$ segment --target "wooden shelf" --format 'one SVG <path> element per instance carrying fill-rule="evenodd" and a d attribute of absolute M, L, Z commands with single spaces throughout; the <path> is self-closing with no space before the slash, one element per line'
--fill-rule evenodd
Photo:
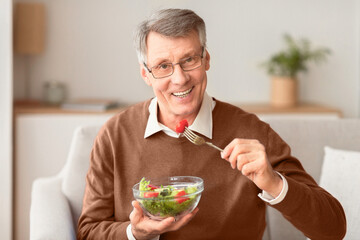
<path fill-rule="evenodd" d="M 30 101 L 32 102 L 26 101 L 28 102 L 14 102 L 14 114 L 106 114 L 115 113 L 119 112 L 125 108 L 125 106 L 122 106 L 104 111 L 95 111 L 83 110 L 85 111 L 79 110 L 73 110 L 63 109 L 59 106 L 48 105 L 40 102 L 34 101 Z"/>
<path fill-rule="evenodd" d="M 244 103 L 245 104 L 237 103 L 233 104 L 239 107 L 248 112 L 264 115 L 270 114 L 274 115 L 275 114 L 283 115 L 281 114 L 328 114 L 337 115 L 338 117 L 342 117 L 342 114 L 340 110 L 331 107 L 308 103 L 302 103 L 294 107 L 288 107 L 284 108 L 274 107 L 269 104 L 263 103 L 252 104 Z M 124 109 L 127 106 L 122 106 L 108 110 L 104 111 L 90 111 L 72 110 L 62 109 L 61 107 L 48 105 L 38 102 L 14 102 L 14 113 L 17 114 L 103 114 L 116 113 Z"/>
<path fill-rule="evenodd" d="M 274 107 L 269 104 L 234 104 L 237 106 L 248 112 L 254 113 L 257 114 L 332 114 L 337 115 L 341 118 L 342 114 L 340 110 L 335 108 L 309 103 L 301 103 L 294 107 L 286 107 L 282 108 L 278 107 Z"/>

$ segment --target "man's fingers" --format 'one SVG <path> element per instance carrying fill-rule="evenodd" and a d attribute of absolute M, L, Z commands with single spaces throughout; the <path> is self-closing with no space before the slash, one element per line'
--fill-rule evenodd
<path fill-rule="evenodd" d="M 139 220 L 141 220 L 143 216 L 143 212 L 138 202 L 136 201 L 132 201 L 133 210 L 130 215 L 129 217 L 132 223 L 132 224 L 136 224 L 137 223 L 141 221 Z"/>
<path fill-rule="evenodd" d="M 159 234 L 163 232 L 167 229 L 171 228 L 171 227 L 174 223 L 175 222 L 174 217 L 169 217 L 160 221 L 156 221 L 156 224 L 151 224 L 151 228 L 152 227 L 154 231 L 158 232 Z"/>
<path fill-rule="evenodd" d="M 231 143 L 233 142 L 233 141 L 229 144 L 227 145 L 221 153 L 221 158 L 226 159 L 224 160 L 228 160 L 229 157 L 235 145 Z"/>
<path fill-rule="evenodd" d="M 195 209 L 190 213 L 186 215 L 175 221 L 175 217 L 169 217 L 160 221 L 152 220 L 146 217 L 144 219 L 142 210 L 138 202 L 133 200 L 132 204 L 134 208 L 130 215 L 130 219 L 131 223 L 138 234 L 142 234 L 146 233 L 149 236 L 153 236 L 162 234 L 163 232 L 174 231 L 178 230 L 185 225 L 195 216 L 198 211 L 198 208 Z"/>
<path fill-rule="evenodd" d="M 241 171 L 243 165 L 249 162 L 250 161 L 254 161 L 258 159 L 258 157 L 261 157 L 261 153 L 265 153 L 265 149 L 263 145 L 257 140 L 253 139 L 234 139 L 229 145 L 225 147 L 224 151 L 221 153 L 221 157 L 229 162 L 231 166 L 233 169 L 238 168 L 239 171 Z M 249 154 L 253 154 L 254 155 L 249 155 Z"/>
<path fill-rule="evenodd" d="M 179 229 L 184 226 L 196 215 L 199 210 L 198 208 L 195 208 L 192 212 L 184 216 L 172 223 L 171 231 L 174 231 Z"/>
<path fill-rule="evenodd" d="M 230 156 L 228 161 L 229 161 L 233 169 L 238 168 L 241 172 L 241 166 L 251 161 L 255 161 L 257 159 L 261 152 L 261 148 L 259 146 L 248 144 L 250 145 L 240 145 L 236 146 Z"/>
<path fill-rule="evenodd" d="M 159 235 L 165 232 L 174 231 L 178 230 L 179 229 L 185 225 L 195 216 L 198 211 L 198 208 L 197 208 L 190 213 L 175 221 L 175 217 L 169 217 L 160 221 L 157 221 L 149 219 L 148 221 L 143 221 L 142 226 L 143 232 L 147 232 L 152 234 L 150 235 Z"/>
<path fill-rule="evenodd" d="M 241 171 L 243 175 L 251 179 L 252 180 L 254 180 L 253 177 L 258 171 L 259 169 L 259 162 L 254 161 L 243 165 Z"/>
<path fill-rule="evenodd" d="M 182 219 L 180 219 L 176 221 L 180 223 L 180 224 L 189 222 L 197 213 L 199 210 L 199 208 L 195 208 L 192 212 L 188 214 L 181 218 Z"/>
<path fill-rule="evenodd" d="M 221 157 L 226 160 L 230 162 L 236 160 L 237 155 L 242 154 L 240 153 L 245 153 L 253 151 L 260 151 L 264 150 L 264 148 L 262 144 L 257 140 L 249 139 L 234 139 L 231 143 L 227 145 L 222 153 L 221 151 Z"/>
<path fill-rule="evenodd" d="M 239 144 L 233 147 L 232 151 L 229 156 L 228 159 L 233 169 L 235 169 L 237 164 L 238 156 L 241 154 L 245 154 L 251 152 L 253 147 L 251 145 L 247 144 L 243 144 L 239 145 Z"/>
<path fill-rule="evenodd" d="M 233 139 L 224 149 L 221 153 L 222 158 L 227 159 L 228 159 L 236 146 L 242 144 L 246 144 L 251 140 L 237 138 L 235 139 Z"/>
<path fill-rule="evenodd" d="M 245 165 L 256 160 L 257 154 L 255 153 L 245 153 L 243 154 L 239 154 L 236 159 L 236 166 L 239 171 L 242 171 L 244 165 Z"/>
<path fill-rule="evenodd" d="M 134 201 L 132 201 L 132 206 L 142 213 L 142 209 L 139 203 L 140 202 Z"/>

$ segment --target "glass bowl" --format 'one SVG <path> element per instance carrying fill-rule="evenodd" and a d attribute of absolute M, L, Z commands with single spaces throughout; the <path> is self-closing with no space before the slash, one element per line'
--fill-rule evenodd
<path fill-rule="evenodd" d="M 171 217 L 179 218 L 194 210 L 200 201 L 202 191 L 204 190 L 203 180 L 201 178 L 192 176 L 174 176 L 172 177 L 167 177 L 163 178 L 146 180 L 143 178 L 140 182 L 134 185 L 132 189 L 134 198 L 139 202 L 144 214 L 152 219 L 161 220 L 167 217 Z"/>

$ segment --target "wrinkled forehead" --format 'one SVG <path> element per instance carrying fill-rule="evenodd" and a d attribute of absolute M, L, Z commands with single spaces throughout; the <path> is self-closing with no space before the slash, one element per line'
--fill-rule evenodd
<path fill-rule="evenodd" d="M 175 37 L 171 37 L 162 35 L 156 32 L 150 32 L 147 38 L 146 44 L 147 48 L 147 60 L 150 61 L 157 57 L 164 58 L 169 58 L 177 56 L 178 57 L 194 54 L 200 54 L 202 48 L 198 34 L 195 30 L 185 36 Z"/>

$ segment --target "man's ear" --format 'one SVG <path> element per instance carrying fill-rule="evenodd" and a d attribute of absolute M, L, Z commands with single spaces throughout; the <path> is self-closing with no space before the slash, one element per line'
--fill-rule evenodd
<path fill-rule="evenodd" d="M 149 73 L 145 67 L 143 63 L 140 63 L 140 72 L 141 76 L 147 85 L 152 86 L 152 84 L 149 78 Z"/>
<path fill-rule="evenodd" d="M 210 69 L 210 55 L 208 51 L 206 49 L 205 52 L 206 50 L 205 61 L 205 69 L 206 71 Z"/>

